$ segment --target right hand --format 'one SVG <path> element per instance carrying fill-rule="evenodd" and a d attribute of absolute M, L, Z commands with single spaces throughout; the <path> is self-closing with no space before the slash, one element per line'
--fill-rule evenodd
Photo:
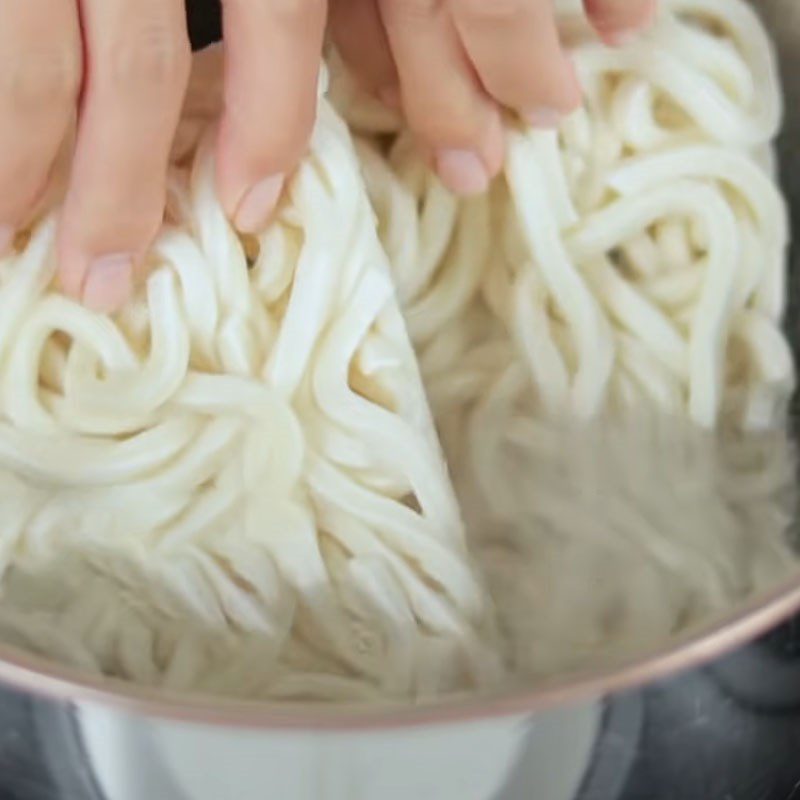
<path fill-rule="evenodd" d="M 581 91 L 569 59 L 560 43 L 552 0 L 331 0 L 331 26 L 340 54 L 367 89 L 391 104 L 401 105 L 409 125 L 443 182 L 459 195 L 483 192 L 503 163 L 503 138 L 499 109 L 505 107 L 517 111 L 536 127 L 552 128 L 580 103 Z M 584 0 L 587 14 L 602 39 L 611 46 L 622 44 L 642 31 L 655 17 L 656 0 Z"/>

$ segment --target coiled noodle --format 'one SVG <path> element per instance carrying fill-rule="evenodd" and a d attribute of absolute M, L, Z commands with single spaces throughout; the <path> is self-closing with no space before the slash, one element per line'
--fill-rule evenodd
<path fill-rule="evenodd" d="M 271 227 L 258 238 L 237 236 L 215 199 L 210 141 L 221 95 L 212 57 L 190 96 L 173 153 L 167 220 L 151 252 L 147 285 L 118 316 L 101 317 L 60 296 L 53 284 L 55 207 L 0 266 L 0 631 L 6 639 L 75 665 L 153 685 L 275 699 L 372 700 L 423 697 L 487 686 L 515 670 L 545 674 L 667 636 L 784 575 L 795 563 L 784 536 L 790 511 L 774 498 L 793 481 L 792 455 L 784 436 L 787 400 L 795 384 L 791 354 L 780 327 L 786 296 L 784 269 L 788 224 L 769 153 L 782 111 L 771 47 L 755 15 L 741 0 L 664 0 L 660 21 L 642 41 L 616 51 L 601 46 L 573 13 L 562 17 L 586 93 L 585 105 L 554 132 L 531 131 L 509 117 L 505 171 L 485 196 L 459 201 L 422 163 L 397 116 L 360 93 L 332 53 L 330 101 L 321 96 L 314 138 Z"/>

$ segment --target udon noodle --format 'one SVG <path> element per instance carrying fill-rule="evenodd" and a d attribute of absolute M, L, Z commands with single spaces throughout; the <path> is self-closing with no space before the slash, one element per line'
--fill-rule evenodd
<path fill-rule="evenodd" d="M 541 414 L 564 411 L 583 419 L 643 402 L 711 429 L 728 420 L 744 429 L 768 429 L 782 419 L 793 376 L 790 350 L 779 329 L 783 311 L 787 222 L 784 202 L 770 172 L 770 146 L 780 120 L 780 93 L 769 44 L 754 12 L 737 0 L 672 0 L 655 29 L 642 41 L 617 52 L 579 37 L 574 53 L 586 95 L 585 107 L 565 121 L 559 133 L 511 128 L 505 176 L 487 196 L 459 204 L 418 161 L 407 134 L 399 132 L 390 148 L 374 146 L 369 135 L 393 132 L 392 119 L 359 107 L 348 115 L 361 136 L 360 151 L 385 246 L 393 264 L 410 331 L 428 381 L 453 383 L 455 361 L 468 371 L 470 344 L 463 339 L 481 315 L 506 343 L 512 360 L 522 355 Z M 475 349 L 486 349 L 489 336 L 481 329 Z M 345 86 L 340 91 L 345 110 L 354 106 Z"/>
<path fill-rule="evenodd" d="M 323 99 L 310 155 L 293 180 L 279 219 L 261 239 L 243 242 L 233 233 L 215 197 L 210 149 L 202 143 L 187 176 L 176 166 L 168 224 L 154 246 L 147 289 L 114 320 L 89 312 L 51 290 L 54 219 L 43 220 L 19 255 L 3 263 L 2 399 L 5 417 L 0 430 L 3 560 L 9 586 L 34 604 L 6 607 L 2 622 L 35 646 L 99 669 L 180 688 L 222 684 L 233 691 L 284 696 L 422 695 L 482 682 L 496 670 L 495 658 L 479 636 L 486 610 L 484 594 L 469 565 L 457 506 L 437 443 L 413 355 L 396 304 L 347 129 Z M 231 659 L 230 647 L 247 650 L 248 660 Z"/>
<path fill-rule="evenodd" d="M 343 700 L 418 698 L 492 685 L 511 667 L 544 672 L 580 663 L 587 655 L 665 635 L 775 579 L 790 567 L 785 510 L 774 498 L 792 479 L 791 453 L 782 436 L 793 379 L 791 354 L 781 331 L 787 227 L 784 205 L 771 173 L 770 145 L 780 120 L 780 96 L 769 44 L 753 13 L 737 0 L 671 0 L 646 40 L 614 52 L 593 41 L 578 18 L 565 16 L 587 103 L 555 133 L 528 131 L 510 118 L 506 170 L 485 197 L 461 201 L 450 195 L 423 163 L 394 115 L 359 95 L 333 57 L 332 105 L 323 95 L 310 152 L 292 180 L 273 225 L 260 237 L 239 237 L 214 198 L 212 148 L 216 87 L 203 80 L 199 110 L 188 107 L 175 148 L 167 220 L 149 256 L 150 275 L 139 295 L 114 318 L 94 314 L 61 296 L 53 282 L 56 207 L 34 226 L 0 267 L 0 629 L 6 639 L 71 664 L 152 685 L 256 697 Z"/>
<path fill-rule="evenodd" d="M 360 95 L 340 70 L 333 91 L 354 131 L 367 185 L 446 454 L 470 532 L 472 553 L 486 569 L 497 610 L 519 670 L 545 672 L 585 664 L 592 657 L 657 641 L 785 574 L 794 562 L 785 542 L 794 476 L 793 457 L 783 432 L 794 378 L 792 355 L 781 330 L 788 228 L 785 205 L 773 175 L 772 142 L 781 120 L 781 95 L 770 43 L 752 8 L 737 0 L 670 0 L 653 30 L 642 41 L 616 51 L 595 41 L 579 16 L 563 16 L 585 92 L 585 105 L 555 132 L 533 131 L 511 121 L 505 174 L 485 197 L 458 202 L 424 166 L 397 118 Z"/>

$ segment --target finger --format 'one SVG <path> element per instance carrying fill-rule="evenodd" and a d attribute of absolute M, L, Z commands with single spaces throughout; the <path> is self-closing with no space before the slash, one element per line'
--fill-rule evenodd
<path fill-rule="evenodd" d="M 398 78 L 376 0 L 337 0 L 331 4 L 328 23 L 331 35 L 342 58 L 364 89 L 378 96 L 389 106 L 398 106 L 400 101 Z"/>
<path fill-rule="evenodd" d="M 22 224 L 46 185 L 49 172 L 72 119 L 80 84 L 81 62 L 81 44 L 77 8 L 66 0 L 0 0 L 0 120 L 0 215 L 0 251 L 7 250 L 16 229 Z"/>
<path fill-rule="evenodd" d="M 580 102 L 580 89 L 572 66 L 560 44 L 552 0 L 453 0 L 451 5 L 454 21 L 471 61 L 488 93 L 502 104 L 521 111 L 533 124 L 550 127 L 557 125 L 562 115 L 575 109 Z"/>
<path fill-rule="evenodd" d="M 170 163 L 186 165 L 202 139 L 204 131 L 220 117 L 223 107 L 223 48 L 220 42 L 193 54 L 189 79 L 185 94 L 177 132 L 173 140 L 170 156 Z"/>
<path fill-rule="evenodd" d="M 472 194 L 484 191 L 492 177 L 499 171 L 503 156 L 503 141 L 498 109 L 483 90 L 465 54 L 446 9 L 439 0 L 380 0 L 380 9 L 399 74 L 403 109 L 410 127 L 432 153 L 432 160 L 442 181 L 457 194 Z"/>
<path fill-rule="evenodd" d="M 223 205 L 238 229 L 247 232 L 257 232 L 266 224 L 278 200 L 286 174 L 305 153 L 316 113 L 317 91 L 325 22 L 325 0 L 274 0 L 270 2 L 247 0 L 225 0 L 223 8 L 223 23 L 225 40 L 225 111 L 221 125 L 218 155 L 218 186 Z"/>
<path fill-rule="evenodd" d="M 161 224 L 165 199 L 168 156 L 189 72 L 190 54 L 182 0 L 82 0 L 82 17 L 87 70 L 70 187 L 65 205 L 59 237 L 60 275 L 64 291 L 100 310 L 113 310 L 126 300 L 133 279 L 134 269 Z"/>
<path fill-rule="evenodd" d="M 632 39 L 652 23 L 655 17 L 657 9 L 657 0 L 584 0 L 586 9 L 592 23 L 603 39 L 608 43 L 614 45 L 623 45 Z"/>

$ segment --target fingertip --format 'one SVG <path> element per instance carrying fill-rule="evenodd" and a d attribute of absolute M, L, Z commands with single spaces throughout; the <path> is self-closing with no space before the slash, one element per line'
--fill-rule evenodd
<path fill-rule="evenodd" d="M 442 148 L 435 153 L 435 167 L 441 181 L 453 193 L 462 196 L 481 194 L 487 190 L 490 182 L 489 171 L 481 156 L 477 152 L 466 149 L 456 148 Z"/>
<path fill-rule="evenodd" d="M 563 116 L 557 109 L 542 106 L 527 112 L 523 115 L 527 122 L 533 127 L 543 129 L 557 129 L 561 123 Z"/>
<path fill-rule="evenodd" d="M 270 118 L 264 118 L 261 130 L 269 130 L 269 135 L 258 135 L 252 124 L 244 125 L 238 116 L 230 113 L 223 117 L 216 142 L 216 184 L 219 200 L 228 218 L 237 229 L 246 233 L 260 233 L 269 222 L 279 201 L 287 178 L 307 153 L 316 117 L 316 96 L 308 109 L 299 110 L 297 102 L 287 105 L 288 98 L 280 98 L 272 104 Z"/>
<path fill-rule="evenodd" d="M 56 245 L 57 275 L 58 288 L 62 294 L 94 311 L 108 313 L 119 310 L 131 296 L 136 275 L 137 256 L 130 250 L 115 250 L 111 248 L 98 252 L 78 243 L 81 239 L 76 239 L 74 230 L 62 219 Z"/>
<path fill-rule="evenodd" d="M 243 233 L 257 234 L 261 232 L 266 226 L 272 217 L 281 195 L 285 180 L 284 175 L 280 173 L 262 179 L 245 192 L 233 217 L 233 221 L 236 228 Z"/>
<path fill-rule="evenodd" d="M 492 112 L 484 136 L 476 148 L 442 147 L 433 152 L 433 165 L 442 183 L 452 192 L 460 196 L 471 196 L 481 194 L 487 191 L 492 181 L 502 169 L 505 153 L 505 135 L 499 113 Z"/>
<path fill-rule="evenodd" d="M 225 106 L 217 147 L 217 187 L 222 205 L 231 222 L 242 231 L 258 232 L 267 224 L 279 199 L 285 176 L 291 173 L 307 151 L 317 112 L 320 68 L 326 21 L 325 3 L 321 0 L 298 3 L 223 3 L 225 36 Z"/>
<path fill-rule="evenodd" d="M 601 33 L 601 37 L 605 44 L 617 48 L 624 47 L 630 44 L 636 40 L 640 33 L 638 29 L 629 30 L 613 31 Z"/>
<path fill-rule="evenodd" d="M 603 42 L 614 47 L 621 47 L 629 44 L 645 32 L 656 21 L 658 6 L 657 0 L 586 0 L 586 7 L 592 23 Z"/>
<path fill-rule="evenodd" d="M 87 308 L 102 313 L 111 313 L 120 309 L 131 296 L 133 285 L 134 259 L 130 254 L 120 253 L 105 256 L 95 259 L 89 264 L 86 273 L 81 298 Z"/>
<path fill-rule="evenodd" d="M 232 148 L 221 130 L 217 146 L 216 181 L 217 193 L 224 212 L 233 226 L 242 233 L 255 234 L 260 233 L 270 221 L 280 199 L 286 180 L 286 172 L 281 169 L 275 169 L 273 159 L 269 162 L 267 168 L 257 166 L 247 169 L 242 161 L 242 148 Z"/>
<path fill-rule="evenodd" d="M 131 296 L 135 283 L 144 276 L 145 255 L 163 223 L 164 201 L 149 203 L 144 211 L 128 216 L 102 217 L 94 204 L 86 207 L 72 187 L 68 197 L 60 220 L 56 243 L 57 277 L 59 289 L 63 294 L 93 310 L 106 313 L 118 310 Z M 136 205 L 132 197 L 129 202 Z"/>
<path fill-rule="evenodd" d="M 548 69 L 543 69 L 543 78 L 540 82 L 541 89 L 537 103 L 531 107 L 520 109 L 521 116 L 533 127 L 541 129 L 557 129 L 564 118 L 579 108 L 583 101 L 583 91 L 572 59 L 567 55 L 562 53 L 559 60 L 554 60 Z"/>
<path fill-rule="evenodd" d="M 395 84 L 383 87 L 377 91 L 377 97 L 386 107 L 394 111 L 400 111 L 402 107 L 402 100 L 399 86 Z"/>

